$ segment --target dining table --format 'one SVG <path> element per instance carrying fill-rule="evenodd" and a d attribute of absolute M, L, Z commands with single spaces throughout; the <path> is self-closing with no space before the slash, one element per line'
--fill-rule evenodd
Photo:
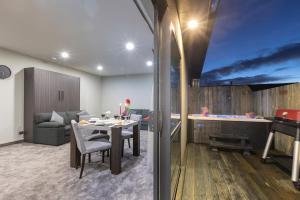
<path fill-rule="evenodd" d="M 140 124 L 138 121 L 130 120 L 108 119 L 96 120 L 89 120 L 84 123 L 79 123 L 79 128 L 88 129 L 92 132 L 96 130 L 100 132 L 104 130 L 111 132 L 111 150 L 110 157 L 111 155 L 110 167 L 111 173 L 115 175 L 122 173 L 122 145 L 123 141 L 122 136 L 122 130 L 132 127 L 133 137 L 133 156 L 140 156 Z M 77 169 L 80 165 L 81 159 L 80 160 L 81 155 L 77 147 L 75 136 L 73 130 L 71 131 L 70 154 L 70 166 Z"/>

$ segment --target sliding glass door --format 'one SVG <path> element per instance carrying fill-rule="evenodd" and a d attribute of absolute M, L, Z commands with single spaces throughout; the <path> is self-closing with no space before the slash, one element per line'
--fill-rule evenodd
<path fill-rule="evenodd" d="M 180 67 L 180 54 L 175 35 L 172 29 L 170 29 L 171 24 L 167 14 L 160 20 L 159 27 L 156 23 L 155 36 L 156 41 L 155 45 L 156 63 L 157 64 L 155 74 L 155 105 L 156 117 L 155 146 L 156 144 L 155 164 L 156 170 L 154 171 L 156 192 L 155 198 L 165 200 L 174 198 L 179 177 L 180 172 L 181 148 L 180 140 L 181 126 L 181 108 Z"/>
<path fill-rule="evenodd" d="M 181 94 L 180 89 L 181 91 L 180 84 L 180 54 L 176 39 L 174 34 L 172 31 L 171 36 L 171 42 L 170 46 L 171 50 L 170 63 L 170 101 L 171 113 L 170 122 L 171 126 L 170 133 L 170 146 L 171 168 L 171 189 L 170 187 L 171 195 L 171 199 L 175 199 L 176 191 L 180 173 L 181 157 L 181 145 L 180 141 L 181 135 Z"/>

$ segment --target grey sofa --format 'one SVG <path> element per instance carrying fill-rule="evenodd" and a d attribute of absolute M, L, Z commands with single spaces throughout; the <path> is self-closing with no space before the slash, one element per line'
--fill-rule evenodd
<path fill-rule="evenodd" d="M 141 126 L 141 130 L 148 130 L 149 120 L 151 120 L 153 114 L 150 110 L 146 109 L 130 109 L 130 114 L 133 114 L 142 115 Z"/>
<path fill-rule="evenodd" d="M 57 122 L 52 122 L 50 121 L 52 114 L 53 113 L 39 113 L 35 114 L 34 121 L 33 139 L 34 143 L 45 144 L 50 145 L 54 145 L 56 146 L 64 144 L 70 141 L 71 125 L 71 120 L 79 121 L 79 117 L 78 113 L 81 111 L 69 111 L 65 112 L 58 112 L 58 114 L 64 118 L 64 124 L 61 124 Z"/>

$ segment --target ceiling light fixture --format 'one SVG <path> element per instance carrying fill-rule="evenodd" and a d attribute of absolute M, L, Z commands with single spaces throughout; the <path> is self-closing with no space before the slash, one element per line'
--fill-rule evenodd
<path fill-rule="evenodd" d="M 56 57 L 52 57 L 52 60 L 56 61 L 58 59 Z"/>
<path fill-rule="evenodd" d="M 97 70 L 102 71 L 103 70 L 103 66 L 99 65 L 97 66 Z"/>
<path fill-rule="evenodd" d="M 188 28 L 193 30 L 197 28 L 199 25 L 198 21 L 194 19 L 192 21 L 191 19 L 188 23 Z"/>
<path fill-rule="evenodd" d="M 60 56 L 65 59 L 69 58 L 70 56 L 70 54 L 69 53 L 64 51 L 65 52 L 61 52 Z"/>
<path fill-rule="evenodd" d="M 135 47 L 134 43 L 130 42 L 127 42 L 126 45 L 126 49 L 130 51 L 134 50 L 135 48 Z"/>
<path fill-rule="evenodd" d="M 149 67 L 153 66 L 153 62 L 152 61 L 148 61 L 147 60 L 146 65 Z"/>

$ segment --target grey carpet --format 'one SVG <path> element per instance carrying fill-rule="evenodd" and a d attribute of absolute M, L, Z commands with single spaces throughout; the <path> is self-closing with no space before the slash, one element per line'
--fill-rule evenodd
<path fill-rule="evenodd" d="M 92 163 L 86 163 L 83 178 L 79 180 L 79 170 L 74 169 L 69 167 L 70 148 L 70 144 L 66 144 L 58 147 L 26 143 L 21 143 L 0 148 L 0 200 L 34 200 L 39 199 L 48 200 L 78 200 L 127 200 L 147 200 L 153 199 L 153 175 L 148 171 L 146 154 L 147 140 L 147 132 L 142 131 L 141 136 L 141 155 L 138 157 L 132 157 L 132 149 L 129 149 L 127 143 L 125 143 L 125 154 L 122 160 L 122 173 L 118 175 L 111 175 L 109 168 L 109 158 L 106 157 L 105 163 L 102 164 L 100 154 L 96 153 L 92 155 Z"/>

